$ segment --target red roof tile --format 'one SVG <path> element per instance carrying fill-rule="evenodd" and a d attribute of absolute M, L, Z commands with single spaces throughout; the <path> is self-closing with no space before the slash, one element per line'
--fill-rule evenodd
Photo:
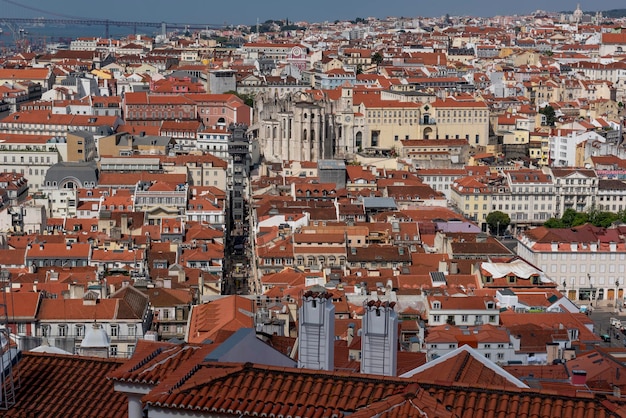
<path fill-rule="evenodd" d="M 20 387 L 16 393 L 16 404 L 6 411 L 1 412 L 2 417 L 63 417 L 106 418 L 126 417 L 128 413 L 128 402 L 125 394 L 114 391 L 112 383 L 105 380 L 105 376 L 121 365 L 123 360 L 24 352 L 20 361 L 14 370 L 19 377 Z"/>

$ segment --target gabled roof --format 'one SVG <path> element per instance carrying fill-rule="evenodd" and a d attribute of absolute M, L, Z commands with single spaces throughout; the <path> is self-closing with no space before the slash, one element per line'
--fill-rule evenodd
<path fill-rule="evenodd" d="M 503 388 L 528 388 L 528 386 L 511 374 L 507 372 L 495 363 L 487 358 L 476 350 L 466 345 L 462 346 L 449 352 L 438 358 L 402 375 L 401 377 L 414 377 L 420 380 L 427 380 L 454 383 L 460 383 L 474 385 L 484 384 L 501 386 Z"/>
<path fill-rule="evenodd" d="M 188 341 L 191 343 L 201 343 L 209 339 L 214 340 L 218 331 L 223 330 L 235 331 L 241 328 L 250 328 L 254 327 L 254 304 L 252 300 L 239 296 L 234 295 L 224 297 L 202 305 L 194 306 L 190 315 Z"/>
<path fill-rule="evenodd" d="M 372 402 L 384 400 L 390 396 L 403 393 L 410 386 L 416 391 L 417 385 L 409 381 L 379 376 L 375 379 L 355 380 L 349 372 L 323 372 L 311 370 L 233 363 L 212 363 L 208 362 L 201 365 L 187 377 L 177 376 L 176 381 L 166 382 L 170 390 L 154 390 L 143 398 L 150 408 L 160 408 L 184 410 L 194 410 L 199 409 L 212 413 L 223 411 L 232 411 L 238 415 L 261 416 L 321 417 L 332 416 L 343 417 L 362 408 L 366 408 Z"/>

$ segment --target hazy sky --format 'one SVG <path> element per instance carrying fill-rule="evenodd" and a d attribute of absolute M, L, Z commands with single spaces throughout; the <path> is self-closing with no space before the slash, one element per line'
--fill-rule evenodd
<path fill-rule="evenodd" d="M 271 19 L 303 20 L 313 22 L 353 19 L 357 17 L 365 17 L 406 16 L 404 17 L 456 15 L 491 16 L 505 14 L 524 14 L 540 9 L 553 11 L 572 10 L 576 8 L 577 1 L 554 0 L 550 1 L 541 0 L 444 0 L 436 1 L 414 0 L 247 0 L 230 1 L 208 0 L 113 0 L 102 2 L 79 0 L 0 0 L 0 17 L 55 17 L 45 11 L 67 16 L 124 20 L 219 24 L 254 24 L 258 18 L 261 22 Z M 592 2 L 580 2 L 584 11 L 606 10 L 626 7 L 624 0 L 596 0 Z"/>

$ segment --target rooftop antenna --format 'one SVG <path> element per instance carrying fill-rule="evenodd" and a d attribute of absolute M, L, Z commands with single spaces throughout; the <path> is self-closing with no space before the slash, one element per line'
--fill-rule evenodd
<path fill-rule="evenodd" d="M 2 296 L 0 299 L 0 366 L 0 410 L 7 410 L 16 404 L 15 392 L 19 387 L 19 377 L 14 377 L 13 372 L 13 368 L 21 356 L 18 347 L 11 343 L 11 330 L 9 326 L 9 316 L 7 299 L 13 296 L 9 272 L 5 270 L 0 272 L 0 277 L 2 281 Z M 14 305 L 12 302 L 12 315 L 14 323 Z"/>

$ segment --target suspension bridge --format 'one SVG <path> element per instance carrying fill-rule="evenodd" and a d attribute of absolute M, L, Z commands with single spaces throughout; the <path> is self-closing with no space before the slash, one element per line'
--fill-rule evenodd
<path fill-rule="evenodd" d="M 133 21 L 106 19 L 87 18 L 68 15 L 42 9 L 13 0 L 0 0 L 10 6 L 3 8 L 5 14 L 9 9 L 14 10 L 18 8 L 27 10 L 38 13 L 45 17 L 25 18 L 2 16 L 0 14 L 0 24 L 5 25 L 15 32 L 13 28 L 20 28 L 27 25 L 45 26 L 46 25 L 103 26 L 105 29 L 105 37 L 110 37 L 110 27 L 122 27 L 133 28 L 133 32 L 136 33 L 138 28 L 147 28 L 160 29 L 162 34 L 166 34 L 168 30 L 218 30 L 226 28 L 227 24 L 164 22 Z"/>
<path fill-rule="evenodd" d="M 21 27 L 25 25 L 74 25 L 95 26 L 97 25 L 105 27 L 105 37 L 109 38 L 110 32 L 110 27 L 114 26 L 119 27 L 132 27 L 134 32 L 139 28 L 160 28 L 163 34 L 167 33 L 167 30 L 216 30 L 225 29 L 227 25 L 187 23 L 159 22 L 131 21 L 112 20 L 106 19 L 76 18 L 47 18 L 43 17 L 33 18 L 22 18 L 0 17 L 0 23 L 11 27 L 11 25 Z"/>

